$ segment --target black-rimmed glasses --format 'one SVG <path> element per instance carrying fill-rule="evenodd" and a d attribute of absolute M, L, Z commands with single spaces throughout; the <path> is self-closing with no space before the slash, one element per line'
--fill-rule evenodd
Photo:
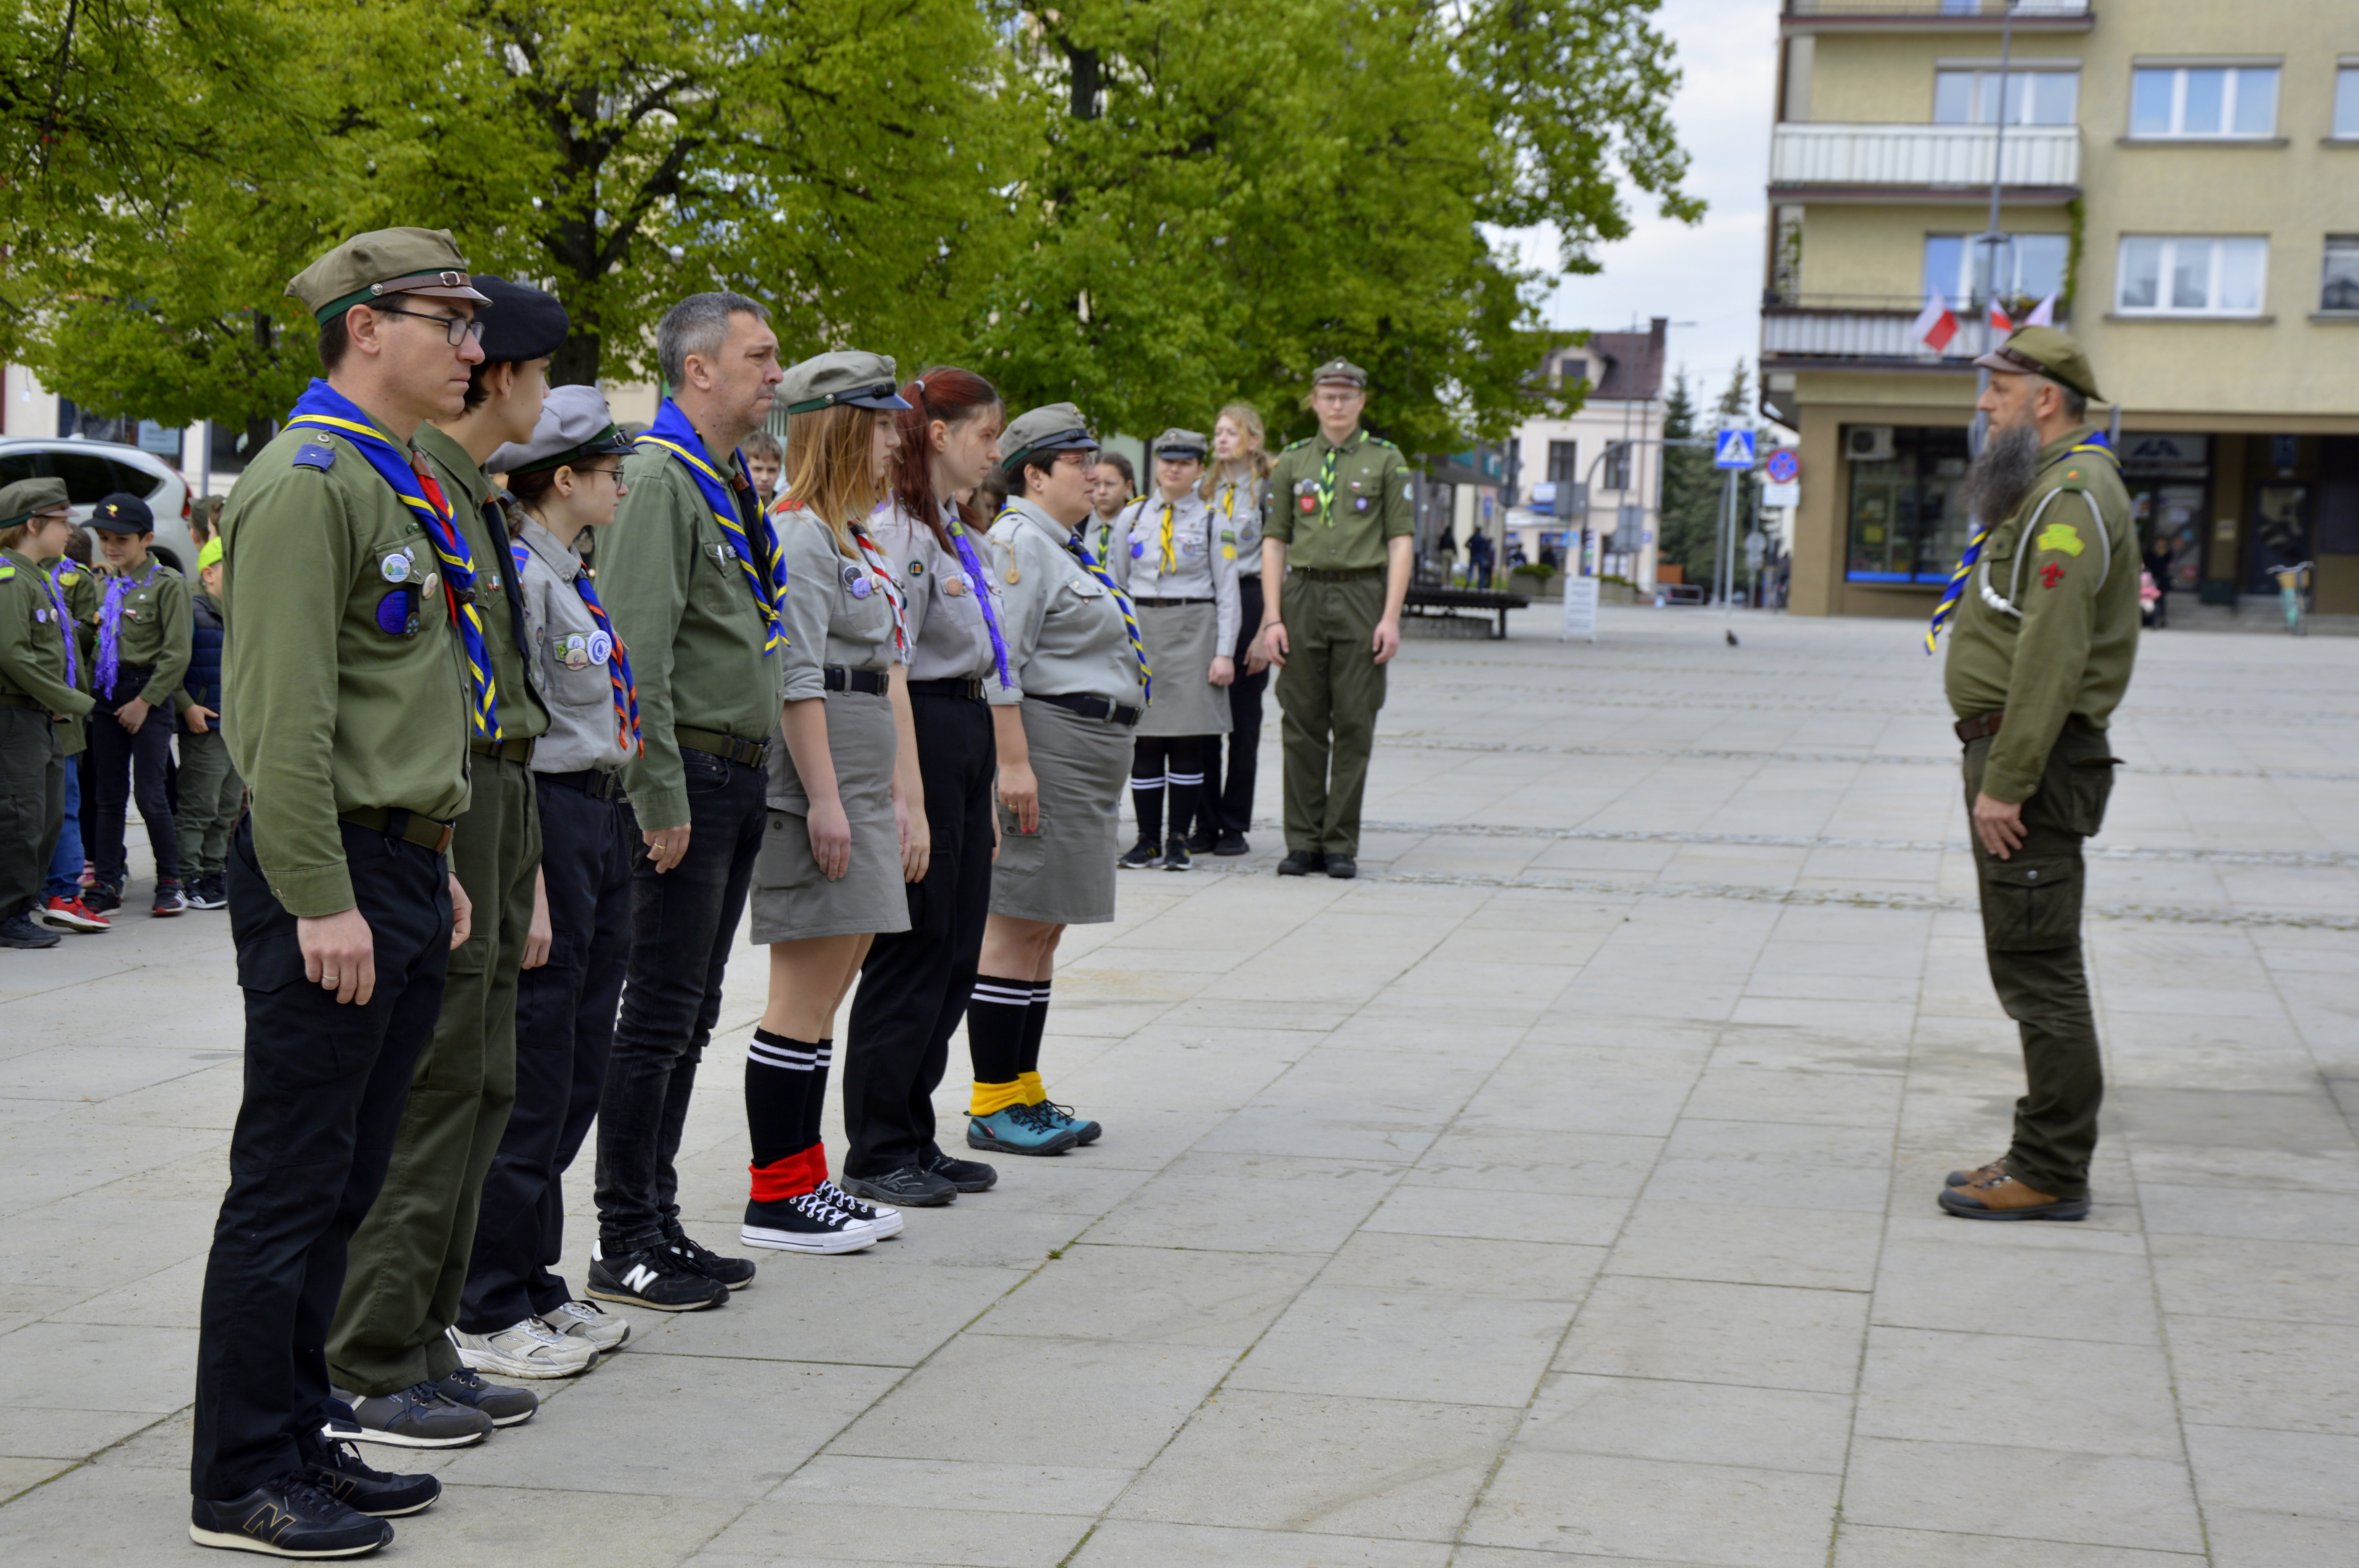
<path fill-rule="evenodd" d="M 481 318 L 447 317 L 373 303 L 370 308 L 382 314 L 403 316 L 444 324 L 446 344 L 455 348 L 469 341 L 480 342 L 485 324 Z"/>

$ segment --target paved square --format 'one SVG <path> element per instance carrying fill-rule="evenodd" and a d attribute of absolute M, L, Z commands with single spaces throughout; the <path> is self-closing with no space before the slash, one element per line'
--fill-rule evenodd
<path fill-rule="evenodd" d="M 1938 671 L 1904 624 L 1739 617 L 1737 648 L 1702 613 L 1607 611 L 1596 647 L 1551 642 L 1537 610 L 1507 643 L 1413 639 L 1394 675 L 1370 790 L 1364 881 L 1277 881 L 1269 827 L 1248 861 L 1124 875 L 1121 921 L 1069 938 L 1044 1066 L 1053 1092 L 1108 1125 L 1101 1144 L 1049 1161 L 1004 1160 L 998 1190 L 910 1216 L 905 1238 L 835 1260 L 764 1254 L 761 1278 L 721 1312 L 636 1317 L 633 1346 L 481 1448 L 430 1461 L 450 1488 L 385 1560 L 460 1565 L 882 1564 L 1473 1568 L 1674 1563 L 1736 1568 L 2297 1568 L 2359 1558 L 2359 641 L 2167 633 L 2148 638 L 2114 748 L 2126 761 L 2092 867 L 2091 961 L 2111 1079 L 2093 1217 L 2083 1225 L 1975 1226 L 1935 1210 L 1941 1173 L 2000 1152 L 2020 1065 L 1983 971 L 1962 803 Z M 198 913 L 0 958 L 0 1563 L 187 1564 L 185 1474 L 197 1293 L 240 1081 L 240 1027 L 225 917 Z M 733 1251 L 746 1158 L 732 1050 L 761 1007 L 758 956 L 741 957 L 682 1160 L 692 1230 Z"/>

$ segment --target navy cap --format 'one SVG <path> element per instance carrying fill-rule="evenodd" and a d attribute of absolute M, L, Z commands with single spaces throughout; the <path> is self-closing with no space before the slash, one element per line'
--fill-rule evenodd
<path fill-rule="evenodd" d="M 470 285 L 489 298 L 480 316 L 484 324 L 481 342 L 486 363 L 519 362 L 552 355 L 564 341 L 571 326 L 566 311 L 554 297 L 539 289 L 493 276 L 473 274 Z"/>
<path fill-rule="evenodd" d="M 552 388 L 547 395 L 533 436 L 525 442 L 502 444 L 485 461 L 486 471 L 514 475 L 554 468 L 591 457 L 625 454 L 632 450 L 632 444 L 614 423 L 605 398 L 595 386 L 575 384 Z"/>
<path fill-rule="evenodd" d="M 147 503 L 140 498 L 126 492 L 115 492 L 102 499 L 93 509 L 88 522 L 90 526 L 100 531 L 124 535 L 146 534 L 154 532 L 154 517 Z"/>

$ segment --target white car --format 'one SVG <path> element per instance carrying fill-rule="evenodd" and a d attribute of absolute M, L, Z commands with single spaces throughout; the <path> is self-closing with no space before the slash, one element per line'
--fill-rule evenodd
<path fill-rule="evenodd" d="M 191 492 L 183 475 L 162 459 L 130 445 L 71 438 L 0 438 L 0 486 L 27 478 L 51 477 L 64 479 L 76 524 L 85 524 L 96 503 L 111 493 L 126 492 L 145 499 L 156 519 L 153 553 L 193 581 L 197 552 L 190 536 Z"/>

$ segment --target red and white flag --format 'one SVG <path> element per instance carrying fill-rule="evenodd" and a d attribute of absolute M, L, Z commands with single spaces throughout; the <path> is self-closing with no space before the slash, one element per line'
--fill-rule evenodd
<path fill-rule="evenodd" d="M 1996 333 L 2008 334 L 2014 330 L 2015 324 L 1995 300 L 1988 307 L 1988 324 Z"/>
<path fill-rule="evenodd" d="M 1937 352 L 1943 351 L 1958 332 L 1959 323 L 1942 294 L 1935 292 L 1929 295 L 1923 310 L 1911 325 L 1910 331 L 1912 337 L 1926 343 Z"/>
<path fill-rule="evenodd" d="M 2058 296 L 2052 292 L 2038 305 L 2027 319 L 2025 325 L 2047 327 L 2053 325 L 2055 308 L 2058 302 Z"/>

